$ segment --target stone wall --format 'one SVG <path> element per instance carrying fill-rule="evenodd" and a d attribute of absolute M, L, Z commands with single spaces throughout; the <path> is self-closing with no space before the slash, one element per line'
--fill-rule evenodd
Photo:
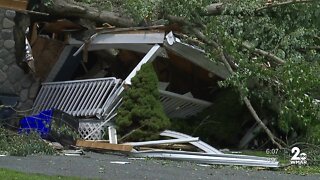
<path fill-rule="evenodd" d="M 16 59 L 15 50 L 14 30 L 15 26 L 15 21 L 16 11 L 0 9 L 0 93 L 12 93 L 20 96 L 20 100 L 17 106 L 18 109 L 28 109 L 32 107 L 33 101 L 37 93 L 40 83 L 34 79 L 32 74 L 26 72 L 17 65 L 17 61 L 21 63 L 24 59 Z"/>

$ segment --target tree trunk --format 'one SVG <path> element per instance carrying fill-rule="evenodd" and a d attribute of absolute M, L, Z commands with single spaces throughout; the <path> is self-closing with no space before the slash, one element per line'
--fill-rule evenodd
<path fill-rule="evenodd" d="M 47 5 L 46 6 L 43 2 L 41 8 L 45 11 L 49 13 L 51 15 L 65 17 L 71 17 L 82 18 L 86 19 L 100 23 L 106 23 L 119 27 L 131 27 L 136 25 L 132 18 L 126 17 L 122 15 L 113 12 L 105 11 L 101 11 L 95 8 L 89 7 L 88 5 L 77 3 L 72 0 L 52 0 L 52 3 Z"/>

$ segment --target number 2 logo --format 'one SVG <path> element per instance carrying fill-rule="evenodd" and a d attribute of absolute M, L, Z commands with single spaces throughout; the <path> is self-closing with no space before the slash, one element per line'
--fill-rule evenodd
<path fill-rule="evenodd" d="M 300 153 L 300 148 L 296 147 L 294 147 L 290 150 L 292 151 L 290 152 L 294 154 L 292 158 L 290 159 L 294 161 L 298 160 L 296 161 L 302 160 L 306 160 L 307 156 L 306 153 Z"/>

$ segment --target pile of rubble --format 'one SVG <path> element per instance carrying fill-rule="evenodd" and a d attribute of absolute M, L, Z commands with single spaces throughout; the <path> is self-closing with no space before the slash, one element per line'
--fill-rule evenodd
<path fill-rule="evenodd" d="M 276 159 L 272 158 L 224 153 L 209 145 L 202 141 L 197 137 L 192 137 L 188 135 L 173 131 L 167 130 L 163 131 L 160 135 L 166 138 L 165 140 L 146 141 L 138 142 L 129 142 L 118 144 L 116 129 L 112 126 L 108 126 L 108 132 L 109 140 L 89 140 L 77 139 L 64 133 L 65 128 L 61 128 L 66 121 L 70 123 L 65 125 L 72 129 L 67 131 L 69 132 L 73 130 L 77 127 L 77 122 L 62 116 L 65 114 L 60 112 L 60 116 L 58 119 L 56 112 L 54 116 L 52 110 L 42 112 L 38 115 L 24 118 L 20 122 L 21 126 L 20 131 L 29 132 L 32 130 L 39 132 L 42 138 L 59 141 L 61 143 L 48 143 L 56 149 L 62 150 L 66 148 L 96 150 L 104 152 L 117 152 L 125 154 L 132 157 L 143 158 L 155 158 L 185 161 L 189 161 L 201 164 L 218 165 L 238 165 L 262 167 L 279 167 L 279 163 Z M 73 156 L 83 154 L 83 151 L 79 150 L 73 151 L 65 150 L 62 154 Z M 58 128 L 53 128 L 53 123 L 58 124 Z"/>
<path fill-rule="evenodd" d="M 246 166 L 269 167 L 279 167 L 279 163 L 276 159 L 254 156 L 231 154 L 226 154 L 214 148 L 202 141 L 197 138 L 192 137 L 184 134 L 172 131 L 166 130 L 160 134 L 161 136 L 170 137 L 174 139 L 160 140 L 156 141 L 134 142 L 130 142 L 122 144 L 112 144 L 104 142 L 96 141 L 91 141 L 77 140 L 77 146 L 78 146 L 90 149 L 114 150 L 124 152 L 130 156 L 137 157 L 144 157 L 166 159 L 173 160 L 190 161 L 202 164 L 218 165 L 242 165 Z M 189 143 L 196 147 L 199 151 L 169 150 L 167 149 L 151 148 L 147 147 L 167 144 L 180 144 L 182 143 Z M 115 136 L 114 131 L 110 131 L 109 134 L 110 139 L 116 139 Z M 180 148 L 184 148 L 181 145 Z"/>

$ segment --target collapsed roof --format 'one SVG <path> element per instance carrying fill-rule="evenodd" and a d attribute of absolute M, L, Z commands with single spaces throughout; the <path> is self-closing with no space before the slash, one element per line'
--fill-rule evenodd
<path fill-rule="evenodd" d="M 75 57 L 79 55 L 81 51 L 89 53 L 85 51 L 95 51 L 109 49 L 129 50 L 134 52 L 146 54 L 142 60 L 136 65 L 123 81 L 124 84 L 131 85 L 131 79 L 140 68 L 142 64 L 152 61 L 158 57 L 169 60 L 177 66 L 182 66 L 182 69 L 186 70 L 186 63 L 192 64 L 191 70 L 199 67 L 196 76 L 216 83 L 217 79 L 225 79 L 228 75 L 226 68 L 221 64 L 211 61 L 206 57 L 204 52 L 197 47 L 182 43 L 180 39 L 176 38 L 172 32 L 168 33 L 165 37 L 165 32 L 160 30 L 126 31 L 122 31 L 122 29 L 113 29 L 111 33 L 98 33 L 93 35 L 90 39 L 85 42 L 80 41 L 73 38 L 69 39 L 67 45 L 80 48 L 75 51 L 70 51 L 68 56 Z M 108 82 L 110 81 L 107 77 L 105 80 L 101 79 L 92 79 L 88 80 L 44 83 L 42 88 L 35 103 L 35 113 L 48 108 L 54 107 L 67 112 L 75 116 L 91 116 L 95 115 L 106 118 L 110 116 L 111 107 L 115 100 L 114 93 L 121 90 L 116 90 L 121 83 L 120 79 L 113 78 L 115 84 Z M 159 82 L 159 91 L 161 95 L 161 99 L 166 113 L 169 117 L 186 117 L 197 113 L 210 105 L 212 103 L 200 99 L 194 98 L 192 90 L 183 94 L 168 91 L 167 88 L 171 82 Z M 90 96 L 97 96 L 98 90 L 102 86 L 99 81 L 103 81 L 108 84 L 110 90 L 100 97 L 108 96 L 107 100 L 102 98 L 100 103 L 95 104 L 98 106 L 89 106 L 93 100 L 95 101 L 98 99 Z M 60 58 L 49 74 L 47 81 L 52 81 L 60 72 L 56 69 L 62 68 L 63 64 L 58 61 L 68 61 L 68 59 L 63 52 Z M 85 100 L 81 100 L 77 107 L 71 103 L 77 97 L 65 98 L 67 94 L 74 95 L 78 93 L 70 93 L 70 91 L 84 92 L 85 97 L 88 96 Z M 75 88 L 71 90 L 62 86 L 62 84 L 68 85 L 72 83 Z M 92 83 L 88 87 L 82 86 L 83 83 Z M 59 98 L 63 99 L 67 99 L 59 104 Z M 48 96 L 49 91 L 54 95 Z M 157 60 L 160 64 L 163 60 Z M 179 81 L 185 81 L 184 77 Z M 64 90 L 59 90 L 59 88 L 64 88 Z M 160 72 L 157 76 L 161 76 Z M 90 62 L 90 59 L 85 60 Z M 160 80 L 164 78 L 159 77 Z"/>

